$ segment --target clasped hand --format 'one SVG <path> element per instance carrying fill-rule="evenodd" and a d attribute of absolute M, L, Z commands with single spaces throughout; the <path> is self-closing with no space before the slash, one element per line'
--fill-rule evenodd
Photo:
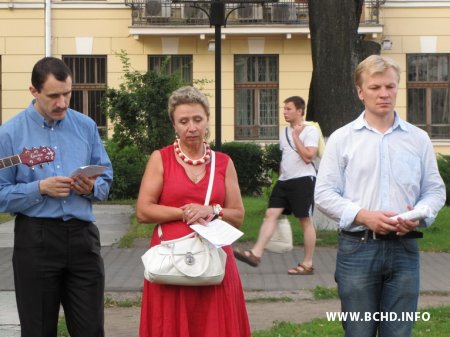
<path fill-rule="evenodd" d="M 397 235 L 401 236 L 406 234 L 411 231 L 415 230 L 418 225 L 419 225 L 419 221 L 406 220 L 399 217 L 396 219 L 389 218 L 398 214 L 392 212 L 376 211 L 361 210 L 357 215 L 356 220 L 359 223 L 363 224 L 371 230 L 376 233 L 384 235 L 388 234 L 390 232 L 396 232 Z M 409 207 L 407 208 L 410 210 L 413 208 Z"/>
<path fill-rule="evenodd" d="M 211 221 L 214 215 L 212 212 L 212 207 L 208 206 L 190 203 L 183 206 L 181 208 L 183 212 L 183 216 L 182 220 L 188 224 L 198 223 L 204 225 Z"/>

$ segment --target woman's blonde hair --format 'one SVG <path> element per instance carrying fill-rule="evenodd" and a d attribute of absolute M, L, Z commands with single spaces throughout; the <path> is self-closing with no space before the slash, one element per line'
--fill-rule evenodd
<path fill-rule="evenodd" d="M 208 121 L 210 116 L 209 102 L 206 96 L 196 88 L 191 86 L 184 86 L 174 91 L 169 98 L 168 105 L 168 110 L 169 118 L 172 124 L 174 123 L 174 117 L 173 115 L 175 110 L 178 105 L 187 104 L 200 104 L 204 108 Z"/>
<path fill-rule="evenodd" d="M 382 73 L 391 68 L 396 72 L 399 83 L 401 70 L 399 65 L 391 58 L 378 55 L 371 55 L 365 59 L 361 62 L 360 62 L 355 71 L 355 82 L 356 86 L 361 87 L 363 82 L 362 75 L 366 72 L 371 76 L 378 73 Z"/>

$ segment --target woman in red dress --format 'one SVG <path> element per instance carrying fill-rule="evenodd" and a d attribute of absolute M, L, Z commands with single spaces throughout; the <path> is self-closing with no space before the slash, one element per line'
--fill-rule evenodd
<path fill-rule="evenodd" d="M 239 228 L 245 216 L 236 171 L 232 160 L 225 154 L 216 152 L 216 164 L 213 188 L 209 206 L 204 204 L 211 166 L 209 145 L 204 141 L 208 133 L 209 113 L 209 104 L 206 97 L 198 90 L 190 86 L 177 89 L 169 98 L 169 116 L 178 137 L 174 144 L 153 152 L 150 157 L 143 177 L 137 202 L 136 215 L 139 222 L 160 224 L 165 240 L 170 240 L 184 236 L 192 232 L 189 225 L 195 223 L 205 224 L 214 217 L 218 217 Z M 224 250 L 227 254 L 225 277 L 221 284 L 213 286 L 179 286 L 155 284 L 145 280 L 142 300 L 140 330 L 140 337 L 250 337 L 251 335 L 241 281 L 231 247 L 227 245 Z M 151 238 L 150 247 L 161 242 L 155 229 Z"/>

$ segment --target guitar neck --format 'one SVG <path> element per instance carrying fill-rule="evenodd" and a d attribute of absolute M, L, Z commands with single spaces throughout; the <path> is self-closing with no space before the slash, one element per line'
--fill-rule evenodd
<path fill-rule="evenodd" d="M 17 165 L 21 163 L 21 161 L 19 155 L 15 155 L 13 156 L 0 159 L 0 169 L 2 169 Z"/>

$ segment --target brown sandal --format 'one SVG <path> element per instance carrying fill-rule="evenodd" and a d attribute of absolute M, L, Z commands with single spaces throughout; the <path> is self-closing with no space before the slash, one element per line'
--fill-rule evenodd
<path fill-rule="evenodd" d="M 300 263 L 299 263 L 297 267 L 292 268 L 288 270 L 288 274 L 291 275 L 310 275 L 314 274 L 314 269 L 311 265 L 311 267 L 308 267 Z"/>
<path fill-rule="evenodd" d="M 238 248 L 233 250 L 233 251 L 235 258 L 253 267 L 257 267 L 260 263 L 261 262 L 261 258 L 254 255 L 251 250 L 246 250 L 242 251 Z"/>

